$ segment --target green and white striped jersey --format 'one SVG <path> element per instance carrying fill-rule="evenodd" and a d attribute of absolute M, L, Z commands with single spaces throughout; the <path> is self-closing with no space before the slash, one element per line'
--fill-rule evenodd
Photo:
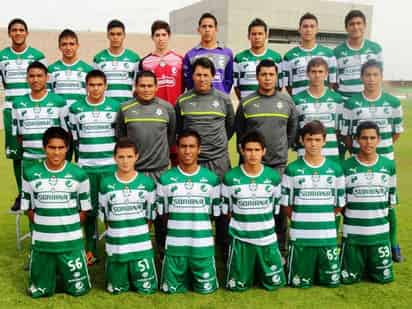
<path fill-rule="evenodd" d="M 61 127 L 67 131 L 67 121 L 68 123 L 66 103 L 62 97 L 52 93 L 46 93 L 44 97 L 37 100 L 32 98 L 30 94 L 15 98 L 12 107 L 13 130 L 12 132 L 13 136 L 22 136 L 23 158 L 26 159 L 38 159 L 45 158 L 45 155 L 42 142 L 43 133 L 49 128 L 54 126 Z"/>
<path fill-rule="evenodd" d="M 277 67 L 278 73 L 278 87 L 281 88 L 282 86 L 282 58 L 280 54 L 275 51 L 270 49 L 266 49 L 264 53 L 258 55 L 253 53 L 249 48 L 237 54 L 234 59 L 234 86 L 240 89 L 241 100 L 243 99 L 258 89 L 258 82 L 256 78 L 256 68 L 260 61 L 265 59 L 269 59 L 274 61 Z"/>
<path fill-rule="evenodd" d="M 340 124 L 343 107 L 343 101 L 342 96 L 335 92 L 326 88 L 322 96 L 318 97 L 313 96 L 308 89 L 294 96 L 293 99 L 298 113 L 299 125 L 299 129 L 303 128 L 305 124 L 318 119 L 325 127 L 327 135 L 326 136 L 326 143 L 322 150 L 322 155 L 329 158 L 338 159 L 339 157 L 339 151 L 338 147 L 337 134 L 340 129 Z M 304 156 L 305 151 L 302 145 L 298 142 L 298 156 Z"/>
<path fill-rule="evenodd" d="M 218 176 L 204 167 L 199 166 L 198 170 L 192 174 L 188 174 L 182 171 L 179 167 L 175 167 L 167 171 L 161 175 L 157 189 L 157 205 L 159 214 L 168 214 L 166 245 L 166 254 L 173 256 L 206 257 L 214 256 L 214 245 L 211 221 L 211 216 L 219 216 L 221 212 L 220 205 L 220 186 Z"/>
<path fill-rule="evenodd" d="M 291 241 L 298 245 L 311 247 L 330 246 L 337 246 L 337 239 L 334 209 L 345 205 L 345 181 L 342 169 L 339 163 L 329 159 L 325 158 L 322 164 L 318 166 L 313 166 L 306 162 L 304 157 L 296 160 L 288 165 L 282 180 L 282 197 L 281 206 L 292 207 L 292 213 L 290 231 L 290 235 Z"/>
<path fill-rule="evenodd" d="M 73 135 L 73 139 L 77 141 L 79 154 L 78 164 L 82 167 L 93 168 L 97 170 L 102 167 L 115 165 L 113 154 L 115 143 L 115 123 L 117 114 L 120 109 L 120 103 L 112 99 L 105 97 L 103 102 L 95 104 L 89 103 L 86 97 L 72 104 L 69 109 L 69 124 Z"/>
<path fill-rule="evenodd" d="M 319 57 L 323 58 L 328 64 L 329 73 L 328 78 L 328 83 L 336 83 L 336 59 L 332 50 L 325 46 L 318 44 L 316 46 L 309 50 L 303 48 L 299 46 L 295 47 L 287 52 L 284 56 L 282 67 L 283 67 L 283 86 L 287 87 L 288 86 L 292 88 L 292 95 L 295 95 L 308 88 L 309 83 L 306 70 L 307 70 L 307 65 L 312 58 Z"/>
<path fill-rule="evenodd" d="M 265 246 L 276 242 L 274 214 L 278 213 L 280 196 L 280 184 L 281 180 L 279 174 L 274 170 L 269 167 L 262 165 L 262 169 L 259 175 L 253 176 L 248 175 L 242 165 L 232 169 L 225 174 L 222 186 L 222 212 L 225 214 L 230 214 L 229 232 L 230 236 L 241 241 L 260 246 Z"/>
<path fill-rule="evenodd" d="M 57 94 L 62 96 L 66 101 L 67 105 L 69 106 L 76 101 L 86 96 L 86 82 L 85 80 L 87 73 L 94 69 L 93 67 L 83 61 L 79 60 L 72 64 L 65 64 L 62 60 L 58 60 L 52 64 L 48 67 L 49 75 L 49 84 L 51 91 Z"/>
<path fill-rule="evenodd" d="M 125 102 L 133 97 L 133 87 L 140 59 L 138 54 L 128 49 L 124 49 L 122 53 L 118 55 L 113 55 L 107 48 L 96 55 L 93 60 L 95 67 L 105 73 L 107 78 L 107 85 L 106 96 L 115 99 L 121 103 Z"/>
<path fill-rule="evenodd" d="M 362 47 L 358 49 L 355 49 L 349 46 L 348 42 L 346 41 L 336 47 L 334 51 L 337 63 L 337 78 L 338 90 L 343 96 L 348 97 L 352 96 L 363 91 L 363 84 L 361 78 L 361 66 L 369 60 L 374 59 L 382 63 L 383 63 L 382 49 L 380 45 L 374 42 L 368 40 L 364 40 Z"/>
<path fill-rule="evenodd" d="M 59 170 L 50 170 L 46 165 L 44 161 L 31 166 L 23 171 L 23 177 L 21 207 L 22 210 L 34 209 L 34 223 L 32 226 L 32 248 L 36 250 L 47 252 L 65 252 L 83 248 L 83 240 L 82 231 L 80 223 L 79 211 L 87 211 L 91 210 L 90 196 L 90 187 L 88 178 L 85 172 L 77 166 L 68 162 Z"/>
<path fill-rule="evenodd" d="M 149 233 L 148 220 L 153 220 L 156 214 L 155 205 L 155 198 L 156 194 L 154 181 L 141 173 L 136 173 L 136 176 L 129 181 L 122 181 L 115 172 L 111 175 L 106 177 L 101 181 L 99 193 L 99 204 L 107 224 L 106 241 L 105 247 L 109 260 L 123 262 L 134 260 L 147 256 L 153 256 L 152 246 Z"/>
<path fill-rule="evenodd" d="M 355 156 L 348 159 L 343 163 L 343 166 L 346 179 L 346 186 L 347 204 L 345 208 L 344 215 L 343 235 L 348 242 L 352 244 L 363 245 L 378 245 L 383 243 L 387 243 L 390 239 L 389 232 L 390 228 L 388 218 L 388 211 L 390 207 L 394 207 L 397 203 L 396 176 L 395 162 L 384 157 L 378 155 L 377 160 L 372 164 L 367 164 L 363 163 Z"/>
<path fill-rule="evenodd" d="M 15 140 L 12 136 L 12 113 L 11 111 L 14 98 L 30 93 L 30 89 L 27 80 L 27 68 L 31 62 L 40 61 L 46 65 L 47 65 L 44 54 L 35 48 L 29 46 L 23 52 L 16 52 L 10 47 L 4 48 L 0 53 L 0 73 L 5 92 L 5 98 L 3 114 L 3 118 L 5 134 L 5 140 L 6 154 L 9 158 L 11 156 L 15 157 L 18 156 L 18 147 Z"/>
<path fill-rule="evenodd" d="M 394 160 L 394 155 L 392 135 L 396 133 L 403 133 L 403 111 L 399 99 L 389 94 L 384 92 L 376 99 L 372 101 L 365 97 L 363 92 L 353 96 L 347 101 L 344 103 L 342 127 L 341 132 L 342 136 L 350 136 L 354 137 L 356 133 L 356 129 L 359 124 L 364 121 L 374 121 L 379 127 L 381 140 L 377 147 L 378 154 L 384 155 L 390 159 Z M 353 137 L 353 147 L 352 152 L 356 154 L 359 152 L 359 145 Z"/>

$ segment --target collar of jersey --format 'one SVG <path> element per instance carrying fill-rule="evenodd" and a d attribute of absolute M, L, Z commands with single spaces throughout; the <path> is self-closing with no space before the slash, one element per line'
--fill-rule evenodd
<path fill-rule="evenodd" d="M 375 165 L 379 160 L 379 155 L 378 153 L 375 161 L 375 162 L 368 164 L 360 161 L 358 157 L 358 155 L 354 155 L 355 160 L 361 165 L 367 167 L 371 167 Z"/>
<path fill-rule="evenodd" d="M 242 164 L 240 164 L 240 168 L 243 174 L 248 177 L 251 178 L 257 178 L 261 176 L 264 170 L 264 166 L 265 165 L 261 164 L 261 169 L 257 175 L 249 175 L 244 168 L 244 165 Z"/>
<path fill-rule="evenodd" d="M 137 170 L 135 176 L 128 181 L 121 180 L 118 176 L 117 173 L 117 171 L 115 172 L 114 173 L 116 180 L 120 182 L 121 183 L 126 184 L 133 183 L 131 182 L 135 181 L 139 174 L 139 173 Z"/>
<path fill-rule="evenodd" d="M 182 170 L 178 164 L 177 168 L 179 172 L 186 176 L 194 176 L 199 173 L 201 166 L 200 168 L 200 164 L 198 167 L 196 171 L 190 174 L 191 173 L 187 173 Z"/>
<path fill-rule="evenodd" d="M 304 157 L 302 157 L 302 159 L 305 163 L 305 164 L 311 168 L 318 168 L 322 167 L 325 163 L 326 162 L 326 158 L 324 157 L 322 162 L 318 165 L 313 165 L 306 161 Z"/>
<path fill-rule="evenodd" d="M 58 173 L 62 171 L 66 168 L 67 164 L 67 161 L 65 161 L 65 162 L 62 168 L 61 168 L 57 170 L 52 170 L 47 167 L 46 160 L 44 160 L 43 163 L 44 166 L 47 171 L 53 173 Z"/>

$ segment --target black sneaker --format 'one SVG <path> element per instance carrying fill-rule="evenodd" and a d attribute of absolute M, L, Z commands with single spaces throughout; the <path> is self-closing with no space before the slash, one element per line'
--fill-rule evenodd
<path fill-rule="evenodd" d="M 17 212 L 21 210 L 21 192 L 16 198 L 12 207 L 11 206 L 11 211 L 13 212 Z"/>
<path fill-rule="evenodd" d="M 392 247 L 391 252 L 392 250 L 392 260 L 397 263 L 400 263 L 404 261 L 404 258 L 402 254 L 401 255 L 401 250 L 399 246 L 395 247 Z"/>

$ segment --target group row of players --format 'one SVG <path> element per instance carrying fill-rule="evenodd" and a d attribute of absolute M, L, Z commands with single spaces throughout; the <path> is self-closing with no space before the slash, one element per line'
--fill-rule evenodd
<path fill-rule="evenodd" d="M 72 132 L 75 142 L 74 150 L 77 163 L 89 174 L 94 212 L 89 212 L 85 223 L 87 259 L 91 265 L 96 257 L 96 238 L 97 193 L 103 172 L 112 172 L 114 139 L 127 135 L 139 148 L 139 159 L 135 168 L 159 180 L 160 175 L 169 165 L 169 148 L 173 146 L 176 134 L 190 128 L 198 132 L 202 139 L 199 163 L 213 171 L 221 178 L 230 167 L 227 144 L 235 130 L 239 139 L 249 131 L 257 130 L 265 136 L 267 150 L 262 161 L 282 174 L 286 166 L 288 149 L 296 144 L 297 129 L 315 118 L 321 120 L 327 131 L 324 155 L 337 158 L 339 154 L 338 136 L 342 133 L 347 148 L 354 153 L 359 152 L 359 145 L 354 138 L 358 123 L 370 119 L 378 122 L 380 129 L 378 152 L 393 159 L 393 143 L 402 131 L 402 113 L 398 99 L 382 92 L 382 63 L 368 58 L 380 58 L 380 48 L 371 48 L 374 44 L 363 38 L 366 22 L 362 12 L 352 11 L 346 16 L 345 23 L 349 35 L 342 55 L 339 81 L 348 81 L 349 91 L 344 91 L 344 82 L 338 83 L 340 92 L 353 98 L 344 103 L 342 96 L 324 86 L 324 81 L 335 74 L 336 61 L 324 55 L 325 48 L 314 54 L 320 45 L 316 44 L 317 18 L 311 14 L 302 15 L 299 27 L 303 44 L 290 53 L 298 58 L 293 61 L 278 61 L 267 54 L 270 50 L 266 48 L 267 26 L 258 18 L 249 25 L 250 49 L 244 52 L 253 58 L 238 55 L 233 76 L 231 57 L 224 55 L 228 50 L 216 42 L 217 21 L 213 15 L 206 13 L 199 20 L 200 45 L 186 54 L 186 62 L 167 49 L 170 29 L 166 22 L 155 22 L 151 30 L 156 50 L 139 62 L 140 72 L 135 74 L 137 61 L 130 63 L 131 52 L 123 47 L 125 31 L 122 23 L 113 20 L 108 26 L 109 48 L 94 58 L 99 70 L 74 68 L 79 63 L 76 54 L 78 42 L 75 32 L 64 30 L 59 38 L 59 46 L 64 58 L 48 68 L 52 91 L 47 93 L 47 67 L 34 60 L 44 58 L 42 54 L 26 45 L 27 27 L 23 20 L 17 19 L 10 22 L 8 29 L 13 45 L 1 52 L 1 65 L 7 104 L 4 112 L 7 154 L 14 162 L 16 181 L 21 181 L 21 156 L 26 167 L 35 164 L 29 160 L 44 158 L 41 140 L 43 132 L 50 126 L 60 125 Z M 221 216 L 216 220 L 217 240 L 226 254 L 229 241 L 227 217 Z M 396 236 L 396 217 L 391 207 L 388 218 L 390 225 L 390 242 L 395 260 L 399 260 L 400 252 Z M 235 76 L 236 92 L 242 97 L 242 90 L 250 90 L 251 94 L 242 99 L 236 116 L 229 98 L 222 90 L 230 91 Z M 163 255 L 166 226 L 162 220 L 155 220 L 157 246 Z M 284 251 L 287 221 L 283 215 L 276 216 L 280 247 Z M 291 99 L 277 89 L 288 79 L 296 83 L 285 82 L 291 93 L 302 91 Z M 304 155 L 303 146 L 298 143 L 300 157 Z M 183 84 L 190 89 L 179 97 L 183 90 Z M 316 180 L 319 171 L 311 171 Z M 182 69 L 185 73 L 185 83 L 181 76 Z M 177 153 L 172 149 L 172 162 Z M 335 87 L 331 78 L 328 86 Z M 283 68 L 294 66 L 289 72 Z M 19 206 L 20 197 L 14 205 Z M 29 91 L 29 95 L 18 97 Z M 53 94 L 58 93 L 63 99 Z"/>

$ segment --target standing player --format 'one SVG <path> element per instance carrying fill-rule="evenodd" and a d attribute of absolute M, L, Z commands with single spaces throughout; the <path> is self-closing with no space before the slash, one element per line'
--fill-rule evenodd
<path fill-rule="evenodd" d="M 200 152 L 201 139 L 197 132 L 189 130 L 181 132 L 177 140 L 178 166 L 171 169 L 161 175 L 157 190 L 158 194 L 158 206 L 160 214 L 167 217 L 166 253 L 163 262 L 161 284 L 161 289 L 167 293 L 175 293 L 184 292 L 191 287 L 196 292 L 204 294 L 214 292 L 218 287 L 218 283 L 216 271 L 213 235 L 211 216 L 220 216 L 220 187 L 217 175 L 205 168 L 198 165 L 198 156 Z"/>
<path fill-rule="evenodd" d="M 309 88 L 294 96 L 293 98 L 299 117 L 299 129 L 303 128 L 305 124 L 314 120 L 319 120 L 325 126 L 326 132 L 326 142 L 322 150 L 322 155 L 339 161 L 339 152 L 338 141 L 341 117 L 343 106 L 343 99 L 339 94 L 325 87 L 324 82 L 328 74 L 328 64 L 323 58 L 315 57 L 310 60 L 307 66 L 307 73 L 309 80 Z M 303 145 L 298 144 L 298 156 L 303 157 L 305 152 Z"/>
<path fill-rule="evenodd" d="M 374 122 L 366 121 L 358 125 L 356 131 L 356 139 L 359 145 L 359 153 L 346 160 L 343 165 L 346 178 L 347 202 L 344 213 L 344 220 L 343 233 L 344 239 L 342 251 L 342 267 L 341 274 L 343 283 L 350 283 L 359 282 L 365 273 L 372 280 L 381 283 L 386 283 L 394 280 L 390 248 L 391 247 L 389 213 L 397 203 L 395 162 L 376 153 L 380 139 L 379 128 Z"/>
<path fill-rule="evenodd" d="M 248 38 L 250 42 L 250 48 L 243 51 L 237 54 L 234 59 L 234 89 L 239 100 L 243 99 L 258 89 L 258 85 L 256 73 L 256 68 L 260 61 L 266 59 L 272 59 L 276 64 L 277 68 L 277 72 L 279 72 L 279 77 L 277 83 L 278 88 L 282 88 L 282 58 L 280 54 L 266 46 L 268 35 L 268 29 L 267 25 L 263 20 L 256 18 L 248 25 Z"/>
<path fill-rule="evenodd" d="M 77 100 L 83 99 L 86 95 L 86 87 L 85 78 L 87 73 L 94 68 L 78 58 L 78 53 L 79 43 L 77 34 L 73 31 L 69 29 L 65 29 L 60 34 L 58 40 L 58 47 L 62 54 L 62 58 L 49 66 L 49 81 L 51 90 L 55 93 L 62 96 L 66 101 L 68 107 Z"/>
<path fill-rule="evenodd" d="M 288 283 L 294 287 L 309 287 L 316 283 L 331 287 L 339 286 L 340 279 L 339 260 L 337 242 L 337 234 L 335 220 L 335 215 L 345 204 L 345 179 L 340 164 L 322 156 L 322 148 L 325 143 L 326 131 L 323 124 L 316 120 L 305 125 L 301 131 L 301 139 L 305 149 L 305 155 L 288 165 L 282 180 L 282 203 L 283 209 L 291 219 L 290 234 L 291 243 L 289 247 L 288 262 Z"/>
<path fill-rule="evenodd" d="M 120 103 L 112 99 L 105 97 L 105 92 L 107 84 L 105 75 L 102 71 L 96 70 L 92 70 L 86 76 L 86 80 L 87 96 L 77 101 L 70 106 L 69 111 L 69 119 L 71 131 L 78 151 L 78 163 L 86 172 L 90 180 L 90 188 L 92 207 L 92 211 L 88 213 L 85 224 L 86 252 L 88 265 L 92 265 L 96 262 L 97 250 L 97 226 L 98 204 L 98 191 L 101 180 L 105 175 L 114 171 L 115 167 L 115 163 L 113 157 L 113 151 L 115 144 L 115 122 L 117 114 L 120 108 Z"/>
<path fill-rule="evenodd" d="M 31 297 L 36 298 L 53 295 L 56 287 L 56 274 L 62 278 L 64 291 L 74 296 L 79 296 L 88 292 L 91 286 L 85 258 L 81 228 L 80 224 L 84 220 L 87 211 L 91 210 L 89 194 L 89 181 L 85 172 L 80 168 L 65 160 L 70 140 L 69 134 L 60 127 L 51 127 L 43 134 L 42 143 L 47 157 L 43 162 L 31 165 L 23 171 L 22 210 L 25 210 L 32 224 L 32 238 L 29 285 L 28 293 Z"/>
<path fill-rule="evenodd" d="M 5 102 L 3 112 L 3 119 L 4 125 L 6 154 L 7 158 L 12 159 L 13 163 L 14 173 L 19 193 L 12 207 L 13 212 L 20 209 L 21 175 L 21 149 L 12 135 L 12 103 L 14 98 L 30 93 L 30 88 L 27 82 L 27 67 L 34 61 L 40 61 L 46 64 L 45 57 L 43 53 L 32 47 L 28 46 L 26 40 L 29 33 L 27 25 L 25 21 L 19 18 L 15 18 L 8 23 L 8 34 L 11 40 L 11 46 L 3 49 L 0 53 L 0 73 L 5 91 Z"/>
<path fill-rule="evenodd" d="M 108 23 L 107 30 L 107 37 L 109 41 L 109 48 L 100 52 L 94 57 L 93 61 L 96 68 L 104 72 L 107 78 L 107 85 L 106 96 L 114 99 L 121 103 L 131 99 L 133 96 L 133 87 L 136 74 L 138 70 L 138 65 L 140 58 L 138 54 L 124 47 L 124 42 L 126 35 L 125 30 L 125 26 L 120 20 L 113 20 Z"/>
<path fill-rule="evenodd" d="M 155 202 L 155 184 L 153 179 L 135 171 L 135 165 L 139 155 L 135 144 L 127 138 L 120 138 L 117 142 L 114 149 L 114 159 L 117 165 L 117 171 L 104 178 L 100 184 L 99 203 L 105 220 L 107 233 L 105 246 L 107 257 L 106 272 L 107 290 L 114 295 L 127 291 L 132 288 L 143 294 L 153 293 L 157 288 L 157 278 L 153 255 L 153 251 L 149 231 L 148 221 L 153 220 L 156 213 L 154 208 Z"/>
<path fill-rule="evenodd" d="M 241 152 L 244 163 L 225 174 L 222 189 L 222 212 L 230 215 L 229 234 L 232 238 L 229 253 L 226 286 L 229 290 L 244 291 L 253 285 L 255 273 L 256 272 L 263 287 L 269 290 L 274 290 L 286 284 L 281 257 L 277 243 L 275 229 L 274 214 L 279 211 L 280 189 L 280 175 L 275 171 L 261 163 L 266 150 L 263 136 L 255 131 L 244 136 L 241 142 Z"/>
<path fill-rule="evenodd" d="M 231 49 L 227 48 L 221 43 L 217 41 L 217 37 L 218 25 L 216 17 L 210 13 L 204 13 L 200 18 L 198 24 L 198 31 L 201 40 L 200 44 L 188 51 L 184 57 L 183 63 L 184 67 L 184 80 L 186 89 L 189 90 L 194 87 L 194 82 L 192 79 L 194 71 L 194 63 L 198 57 L 207 57 L 213 62 L 216 72 L 213 77 L 212 83 L 214 88 L 227 94 L 229 94 L 232 88 L 233 82 L 233 54 Z"/>
<path fill-rule="evenodd" d="M 337 62 L 337 89 L 344 97 L 350 97 L 357 93 L 363 92 L 363 84 L 361 78 L 361 66 L 372 58 L 383 64 L 382 50 L 379 44 L 366 39 L 364 36 L 366 28 L 366 18 L 362 11 L 356 10 L 352 10 L 345 16 L 345 27 L 348 34 L 348 40 L 337 46 L 334 51 Z"/>
<path fill-rule="evenodd" d="M 171 104 L 155 96 L 158 87 L 156 77 L 152 71 L 140 71 L 137 76 L 136 81 L 136 98 L 123 104 L 116 121 L 116 133 L 117 137 L 128 136 L 136 145 L 139 150 L 139 159 L 136 164 L 136 170 L 145 174 L 157 182 L 162 172 L 166 171 L 169 165 L 169 157 L 170 147 L 175 144 L 176 124 L 176 118 L 174 110 Z M 165 244 L 166 228 L 161 218 L 156 218 L 155 223 L 157 249 L 162 257 Z"/>
<path fill-rule="evenodd" d="M 156 96 L 168 102 L 174 106 L 176 105 L 177 98 L 182 94 L 184 89 L 183 74 L 183 58 L 168 48 L 171 32 L 168 22 L 157 20 L 152 24 L 151 31 L 151 36 L 155 46 L 155 50 L 143 58 L 142 59 L 139 64 L 139 70 L 149 70 L 153 72 L 157 79 L 158 87 L 156 92 Z M 171 149 L 171 153 L 170 157 L 172 165 L 176 166 L 177 162 L 175 145 L 173 145 Z"/>
<path fill-rule="evenodd" d="M 347 149 L 356 155 L 359 151 L 359 145 L 353 137 L 356 133 L 356 128 L 361 122 L 369 120 L 376 122 L 379 127 L 380 137 L 380 141 L 377 147 L 377 153 L 393 160 L 394 158 L 393 145 L 399 139 L 400 135 L 403 131 L 403 114 L 401 105 L 399 99 L 383 91 L 382 86 L 383 72 L 381 63 L 376 60 L 370 60 L 362 65 L 361 76 L 364 86 L 363 92 L 353 96 L 344 104 L 342 133 Z M 389 212 L 391 242 L 392 248 L 392 254 L 394 261 L 399 262 L 403 261 L 397 237 L 397 223 L 395 209 L 391 208 Z"/>
<path fill-rule="evenodd" d="M 308 88 L 307 64 L 314 57 L 321 57 L 325 59 L 328 64 L 329 72 L 327 81 L 332 87 L 336 80 L 336 59 L 332 50 L 316 42 L 316 36 L 318 32 L 318 20 L 316 16 L 310 13 L 306 13 L 300 18 L 299 25 L 299 30 L 301 41 L 300 45 L 290 50 L 284 55 L 283 68 L 284 77 L 283 86 L 287 87 L 288 90 L 291 95 L 295 95 Z"/>

